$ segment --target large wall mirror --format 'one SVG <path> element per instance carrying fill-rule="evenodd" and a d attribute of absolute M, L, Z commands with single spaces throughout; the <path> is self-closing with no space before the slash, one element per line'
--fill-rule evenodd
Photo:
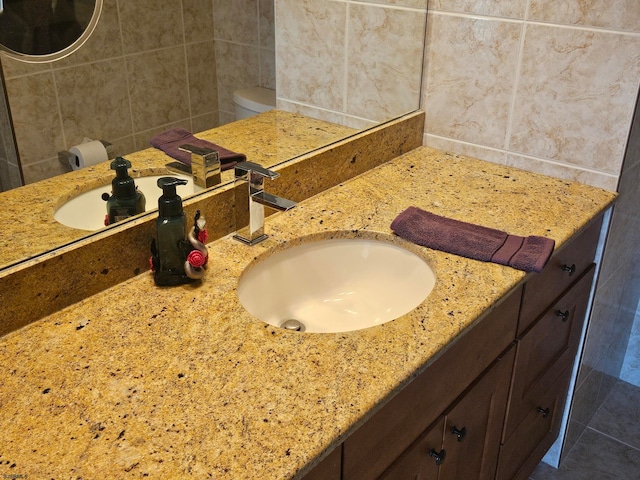
<path fill-rule="evenodd" d="M 260 85 L 277 91 L 277 110 L 295 113 L 345 128 L 343 137 L 419 108 L 427 6 L 427 0 L 400 2 L 396 0 L 346 1 L 314 0 L 195 0 L 164 3 L 160 10 L 154 0 L 104 0 L 92 33 L 78 49 L 63 58 L 32 64 L 0 52 L 12 131 L 0 138 L 15 138 L 22 175 L 27 186 L 0 193 L 0 204 L 11 192 L 62 178 L 77 178 L 77 172 L 66 173 L 57 154 L 88 138 L 112 142 L 112 155 L 126 156 L 148 148 L 150 137 L 175 126 L 198 134 L 234 121 L 233 90 Z M 54 233 L 45 247 L 11 257 L 11 247 L 0 245 L 0 270 L 62 246 Z M 16 215 L 27 215 L 40 200 L 28 197 Z M 79 230 L 66 243 L 87 237 L 87 233 Z M 289 159 L 305 154 L 308 150 L 289 152 Z M 37 235 L 47 237 L 47 225 L 42 225 Z"/>

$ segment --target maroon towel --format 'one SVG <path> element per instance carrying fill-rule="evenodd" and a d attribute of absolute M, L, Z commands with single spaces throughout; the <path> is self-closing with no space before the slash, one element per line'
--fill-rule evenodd
<path fill-rule="evenodd" d="M 246 155 L 231 151 L 220 146 L 204 140 L 196 138 L 193 134 L 186 130 L 179 128 L 175 128 L 159 134 L 150 139 L 150 144 L 154 147 L 160 149 L 170 156 L 187 165 L 191 165 L 191 157 L 190 153 L 179 149 L 180 145 L 189 144 L 198 147 L 214 149 L 218 152 L 221 165 L 221 170 L 226 170 L 234 167 L 236 163 L 241 162 L 246 160 Z"/>
<path fill-rule="evenodd" d="M 540 272 L 552 254 L 555 243 L 552 239 L 536 236 L 522 237 L 508 234 L 502 231 L 455 220 L 436 215 L 414 207 L 409 207 L 395 218 L 391 225 L 391 229 L 398 235 L 412 242 L 420 245 L 473 259 L 507 265 L 520 270 Z"/>

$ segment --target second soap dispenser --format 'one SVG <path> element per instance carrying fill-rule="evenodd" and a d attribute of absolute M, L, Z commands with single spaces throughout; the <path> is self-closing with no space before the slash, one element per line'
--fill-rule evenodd
<path fill-rule="evenodd" d="M 162 286 L 176 285 L 194 281 L 185 274 L 184 263 L 191 248 L 186 239 L 186 222 L 181 197 L 176 194 L 176 186 L 188 184 L 186 180 L 169 177 L 161 177 L 157 182 L 158 187 L 162 189 L 163 193 L 158 199 L 158 217 L 156 221 L 157 238 L 152 242 L 152 267 L 156 284 Z"/>
<path fill-rule="evenodd" d="M 146 211 L 145 210 L 146 202 L 144 194 L 137 189 L 133 178 L 129 176 L 128 169 L 131 168 L 131 163 L 122 157 L 118 157 L 110 163 L 111 169 L 116 171 L 116 176 L 112 182 L 112 195 L 103 194 L 102 198 L 107 202 L 107 214 L 105 218 L 105 226 Z"/>

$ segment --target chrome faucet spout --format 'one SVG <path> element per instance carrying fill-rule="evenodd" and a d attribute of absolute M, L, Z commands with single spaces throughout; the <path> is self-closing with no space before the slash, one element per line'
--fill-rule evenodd
<path fill-rule="evenodd" d="M 264 192 L 264 178 L 274 179 L 278 177 L 278 173 L 267 169 L 253 162 L 241 162 L 235 166 L 235 219 L 236 231 L 234 238 L 251 246 L 269 237 L 264 232 L 264 206 L 280 211 L 285 211 L 294 207 L 296 203 L 290 200 Z M 242 184 L 248 184 L 247 189 Z"/>
<path fill-rule="evenodd" d="M 199 186 L 204 188 L 208 188 L 221 183 L 221 165 L 218 152 L 214 149 L 198 147 L 193 145 L 185 144 L 177 148 L 191 153 L 191 171 L 194 183 Z"/>

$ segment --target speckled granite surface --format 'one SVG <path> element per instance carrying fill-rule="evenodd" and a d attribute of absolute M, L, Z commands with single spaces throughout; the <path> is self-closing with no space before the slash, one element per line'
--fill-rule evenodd
<path fill-rule="evenodd" d="M 0 335 L 12 331 L 149 269 L 149 244 L 155 233 L 155 219 L 158 213 L 148 213 L 124 225 L 97 232 L 93 235 L 8 269 L 0 270 Z M 415 148 L 421 144 L 424 127 L 424 112 L 415 112 L 316 150 L 274 167 L 282 176 L 264 186 L 267 191 L 297 201 L 308 198 Z M 184 201 L 185 213 L 191 219 L 199 208 L 206 219 L 211 241 L 234 231 L 234 185 L 228 184 L 217 189 L 204 192 Z"/>
<path fill-rule="evenodd" d="M 294 210 L 269 217 L 266 227 L 272 238 L 251 248 L 226 237 L 210 244 L 210 267 L 202 285 L 157 289 L 148 271 L 0 339 L 0 362 L 3 381 L 0 387 L 0 474 L 20 474 L 35 478 L 138 478 L 288 479 L 301 475 L 314 460 L 347 436 L 394 389 L 428 365 L 433 356 L 526 277 L 523 272 L 493 264 L 487 264 L 407 244 L 391 234 L 389 225 L 398 213 L 411 204 L 440 214 L 522 235 L 544 235 L 555 239 L 558 248 L 614 200 L 611 192 L 455 156 L 422 147 L 299 204 Z M 235 290 L 240 273 L 256 258 L 299 241 L 335 236 L 363 236 L 398 243 L 421 255 L 435 270 L 438 282 L 429 298 L 412 312 L 396 320 L 374 328 L 342 334 L 299 334 L 267 326 L 248 314 L 239 304 Z"/>
<path fill-rule="evenodd" d="M 53 217 L 55 210 L 67 200 L 92 189 L 110 183 L 114 176 L 108 161 L 93 166 L 5 192 L 0 193 L 0 224 L 5 232 L 13 232 L 0 238 L 0 268 L 63 245 L 85 236 L 88 232 L 74 229 L 58 223 Z M 271 166 L 352 135 L 358 131 L 350 128 L 283 111 L 274 110 L 196 134 L 199 138 L 215 143 L 233 151 L 244 153 L 248 160 L 267 166 Z M 131 177 L 171 173 L 164 165 L 176 161 L 153 147 L 124 156 L 132 162 Z M 222 183 L 233 181 L 233 170 L 222 172 Z M 148 197 L 147 201 L 155 204 L 156 199 Z"/>

